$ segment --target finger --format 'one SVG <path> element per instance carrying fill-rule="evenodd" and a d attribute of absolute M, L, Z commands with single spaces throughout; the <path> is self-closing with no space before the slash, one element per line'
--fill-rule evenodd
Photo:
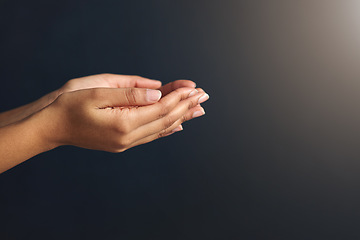
<path fill-rule="evenodd" d="M 163 137 L 169 136 L 177 132 L 182 131 L 183 131 L 183 127 L 184 126 L 180 125 L 174 129 L 170 132 L 166 134 L 165 133 Z"/>
<path fill-rule="evenodd" d="M 194 89 L 188 88 L 179 88 L 169 94 L 163 98 L 156 103 L 150 106 L 145 106 L 138 108 L 131 112 L 129 116 L 133 126 L 135 128 L 139 127 L 148 123 L 152 122 L 165 116 L 175 108 L 178 104 L 181 101 L 188 98 L 193 91 L 196 93 L 198 92 Z"/>
<path fill-rule="evenodd" d="M 161 81 L 157 80 L 150 79 L 139 76 L 130 76 L 132 80 L 134 83 L 134 87 L 139 88 L 144 88 L 157 89 L 161 87 L 162 83 Z"/>
<path fill-rule="evenodd" d="M 88 91 L 97 108 L 119 107 L 128 106 L 142 106 L 146 105 L 153 104 L 158 101 L 161 97 L 161 92 L 158 90 L 139 88 L 98 88 L 94 89 L 82 90 L 84 91 Z"/>
<path fill-rule="evenodd" d="M 205 93 L 205 91 L 201 88 L 196 88 L 196 90 L 200 93 Z M 200 106 L 200 104 L 197 105 Z"/>
<path fill-rule="evenodd" d="M 195 82 L 188 80 L 176 80 L 178 81 L 171 82 L 165 85 L 158 89 L 161 91 L 162 91 L 163 96 L 165 96 L 171 92 L 179 88 L 187 87 L 188 88 L 195 88 L 196 86 Z"/>
<path fill-rule="evenodd" d="M 102 74 L 103 79 L 104 79 L 109 82 L 113 86 L 115 86 L 119 88 L 131 88 L 129 87 L 136 88 L 144 88 L 155 89 L 160 88 L 162 84 L 161 81 L 155 80 L 150 79 L 139 76 L 133 75 L 128 75 L 108 74 Z"/>
<path fill-rule="evenodd" d="M 197 117 L 203 116 L 205 113 L 204 108 L 196 106 L 198 107 L 195 107 L 190 111 L 182 118 L 178 119 L 173 125 L 166 129 L 149 135 L 138 140 L 133 142 L 130 146 L 129 148 L 150 142 L 160 138 L 169 136 L 179 131 L 183 131 L 182 123 L 183 123 Z M 201 115 L 197 115 L 194 113 L 201 113 Z"/>
<path fill-rule="evenodd" d="M 146 136 L 150 135 L 164 131 L 172 126 L 176 125 L 175 127 L 179 125 L 183 122 L 187 121 L 193 118 L 205 114 L 204 110 L 201 106 L 197 106 L 199 98 L 205 94 L 198 94 L 194 96 L 182 101 L 169 113 L 165 116 L 159 119 L 139 127 L 132 132 L 129 137 L 134 140 L 142 138 Z"/>
<path fill-rule="evenodd" d="M 206 92 L 201 88 L 197 88 L 195 89 L 199 91 L 197 92 L 204 93 Z"/>

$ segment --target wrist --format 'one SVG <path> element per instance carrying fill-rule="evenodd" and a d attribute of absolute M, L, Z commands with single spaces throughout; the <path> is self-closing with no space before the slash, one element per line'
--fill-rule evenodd
<path fill-rule="evenodd" d="M 39 99 L 32 104 L 32 113 L 34 113 L 40 110 L 41 110 L 49 105 L 56 100 L 59 95 L 61 94 L 59 89 L 49 93 Z"/>
<path fill-rule="evenodd" d="M 37 140 L 41 146 L 43 146 L 46 151 L 53 149 L 62 145 L 59 136 L 60 131 L 58 123 L 58 119 L 56 113 L 52 108 L 51 105 L 45 107 L 28 118 L 24 121 L 28 121 L 37 137 Z"/>

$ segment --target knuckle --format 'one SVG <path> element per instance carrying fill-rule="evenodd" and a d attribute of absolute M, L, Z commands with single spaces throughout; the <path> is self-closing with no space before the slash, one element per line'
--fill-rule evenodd
<path fill-rule="evenodd" d="M 117 149 L 126 149 L 131 143 L 130 139 L 126 137 L 122 136 L 123 137 L 119 137 L 117 141 Z"/>
<path fill-rule="evenodd" d="M 164 117 L 163 120 L 163 129 L 165 130 L 172 126 L 174 122 L 172 118 L 173 117 L 168 116 L 166 117 Z"/>
<path fill-rule="evenodd" d="M 183 123 L 190 120 L 189 116 L 185 115 L 183 115 L 180 120 L 181 122 L 182 123 Z"/>
<path fill-rule="evenodd" d="M 192 90 L 191 88 L 181 87 L 183 88 L 179 88 L 175 90 L 177 95 L 178 100 L 181 101 L 188 99 L 189 95 Z"/>
<path fill-rule="evenodd" d="M 191 99 L 190 101 L 189 99 L 188 108 L 189 109 L 190 109 L 198 105 L 198 103 L 195 99 Z"/>
<path fill-rule="evenodd" d="M 159 104 L 158 102 L 160 110 L 159 117 L 159 118 L 163 118 L 163 117 L 167 116 L 170 111 L 171 110 L 169 105 L 168 104 L 163 102 L 159 102 Z"/>
<path fill-rule="evenodd" d="M 167 133 L 166 129 L 165 129 L 161 131 L 157 134 L 157 138 L 161 138 L 167 135 Z"/>
<path fill-rule="evenodd" d="M 128 122 L 122 121 L 115 124 L 115 129 L 117 133 L 122 135 L 127 134 L 130 132 L 131 132 L 131 124 Z"/>
<path fill-rule="evenodd" d="M 137 98 L 138 91 L 137 93 L 136 89 L 132 88 L 127 88 L 125 92 L 125 97 L 127 102 L 130 103 L 134 103 L 134 105 L 137 101 L 136 102 Z"/>

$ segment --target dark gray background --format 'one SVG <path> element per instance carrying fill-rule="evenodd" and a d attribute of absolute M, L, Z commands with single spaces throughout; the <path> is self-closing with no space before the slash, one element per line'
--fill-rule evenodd
<path fill-rule="evenodd" d="M 360 117 L 359 113 L 360 83 L 360 1 L 339 1 L 311 0 L 306 1 L 254 0 L 119 1 L 111 0 L 94 1 L 76 0 L 49 1 L 1 0 L 0 5 L 0 110 L 7 110 L 34 100 L 59 87 L 71 78 L 105 72 L 142 75 L 167 82 L 183 78 L 194 80 L 210 94 L 211 100 L 205 104 L 206 116 L 185 124 L 184 131 L 167 138 L 117 154 L 113 154 L 70 147 L 62 147 L 35 157 L 0 176 L 1 239 L 303 239 L 358 239 L 360 219 Z"/>

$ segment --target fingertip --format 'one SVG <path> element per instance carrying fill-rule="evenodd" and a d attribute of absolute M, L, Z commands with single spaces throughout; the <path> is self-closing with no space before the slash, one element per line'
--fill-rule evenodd
<path fill-rule="evenodd" d="M 191 97 L 197 94 L 198 93 L 200 92 L 196 89 L 192 91 L 191 91 L 188 97 Z"/>
<path fill-rule="evenodd" d="M 136 87 L 145 88 L 152 88 L 150 89 L 160 88 L 162 86 L 162 82 L 158 80 L 154 79 L 151 79 L 139 76 L 133 76 L 132 78 Z"/>
<path fill-rule="evenodd" d="M 198 104 L 200 104 L 208 100 L 209 99 L 209 95 L 206 93 L 202 95 L 198 100 Z"/>
<path fill-rule="evenodd" d="M 148 81 L 150 81 L 154 88 L 160 88 L 162 86 L 162 82 L 159 80 L 152 79 L 148 79 Z"/>
<path fill-rule="evenodd" d="M 179 125 L 179 126 L 174 129 L 173 129 L 171 133 L 178 132 L 183 130 L 183 126 L 181 125 Z"/>
<path fill-rule="evenodd" d="M 163 83 L 159 80 L 153 79 L 149 79 L 152 81 L 156 83 L 158 83 L 162 84 Z"/>
<path fill-rule="evenodd" d="M 190 80 L 182 80 L 184 84 L 185 84 L 189 87 L 196 88 L 196 83 L 194 81 Z"/>
<path fill-rule="evenodd" d="M 202 93 L 206 92 L 201 88 L 197 88 L 195 89 L 199 91 L 198 92 Z"/>
<path fill-rule="evenodd" d="M 193 113 L 192 118 L 195 118 L 205 115 L 205 110 L 202 108 L 198 110 Z"/>
<path fill-rule="evenodd" d="M 196 87 L 196 83 L 190 80 L 176 80 L 174 83 L 174 86 L 175 84 L 176 88 L 183 87 L 195 88 Z"/>

